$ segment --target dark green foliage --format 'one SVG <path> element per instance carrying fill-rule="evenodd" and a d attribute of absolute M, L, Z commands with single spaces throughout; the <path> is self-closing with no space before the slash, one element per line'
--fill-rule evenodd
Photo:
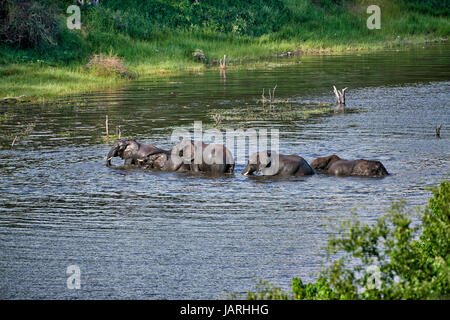
<path fill-rule="evenodd" d="M 450 0 L 405 0 L 405 5 L 410 9 L 416 10 L 416 11 L 427 14 L 436 15 L 448 16 L 450 11 Z"/>
<path fill-rule="evenodd" d="M 149 39 L 156 30 L 167 29 L 180 29 L 185 30 L 193 28 L 202 28 L 218 32 L 233 33 L 240 35 L 258 36 L 268 33 L 277 31 L 279 27 L 287 21 L 287 12 L 281 0 L 252 0 L 244 1 L 222 0 L 204 0 L 198 3 L 189 0 L 175 1 L 171 0 L 167 1 L 157 0 L 153 1 L 131 0 L 120 1 L 116 0 L 105 0 L 100 7 L 88 9 L 88 18 L 89 24 L 103 31 L 115 31 L 123 33 L 142 39 Z"/>
<path fill-rule="evenodd" d="M 43 50 L 48 48 L 57 44 L 58 22 L 56 7 L 52 6 L 46 1 L 39 2 L 22 0 L 4 0 L 0 5 L 0 38 L 1 42 L 11 46 L 24 49 L 29 48 L 35 48 Z"/>
<path fill-rule="evenodd" d="M 10 55 L 13 49 L 20 49 L 20 54 L 16 55 L 16 62 L 34 61 L 45 59 L 52 61 L 66 62 L 78 59 L 82 59 L 85 55 L 86 45 L 83 41 L 79 33 L 69 30 L 65 25 L 66 21 L 60 13 L 59 7 L 52 1 L 48 0 L 38 1 L 16 0 L 3 0 L 0 5 L 0 44 L 10 48 L 0 49 L 1 53 L 6 56 Z"/>
<path fill-rule="evenodd" d="M 196 49 L 203 49 L 208 60 L 214 58 L 206 47 L 212 42 L 216 48 L 221 43 L 224 52 L 229 51 L 229 43 L 242 48 L 253 45 L 253 58 L 256 46 L 275 47 L 284 41 L 292 44 L 290 50 L 295 50 L 305 42 L 314 43 L 317 47 L 339 45 L 352 47 L 361 43 L 376 43 L 416 35 L 428 37 L 447 37 L 450 31 L 450 23 L 444 18 L 431 15 L 448 15 L 449 0 L 423 0 L 401 1 L 396 4 L 397 13 L 383 12 L 383 25 L 381 30 L 369 30 L 366 26 L 365 2 L 354 0 L 203 0 L 198 3 L 191 0 L 101 0 L 99 6 L 82 6 L 81 11 L 82 30 L 70 30 L 66 27 L 67 7 L 73 4 L 74 0 L 1 0 L 0 5 L 0 63 L 18 63 L 41 60 L 47 63 L 65 63 L 84 64 L 93 54 L 113 52 L 132 64 L 160 54 L 159 60 L 168 58 L 180 61 L 193 61 L 192 52 Z M 245 58 L 247 53 L 242 52 L 239 57 L 229 56 L 231 61 L 235 58 Z M 144 41 L 150 49 L 144 50 L 140 41 Z M 261 55 L 273 55 L 265 50 Z"/>

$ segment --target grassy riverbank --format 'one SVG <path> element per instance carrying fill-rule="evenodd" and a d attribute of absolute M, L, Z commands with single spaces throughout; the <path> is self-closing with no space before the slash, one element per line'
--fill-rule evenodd
<path fill-rule="evenodd" d="M 450 31 L 447 1 L 399 1 L 309 0 L 232 1 L 226 0 L 193 2 L 188 0 L 149 1 L 127 0 L 103 0 L 98 7 L 83 7 L 81 13 L 82 30 L 69 30 L 66 26 L 66 9 L 73 1 L 60 1 L 57 6 L 51 5 L 51 1 L 20 0 L 30 5 L 24 5 L 22 14 L 29 17 L 31 11 L 36 18 L 28 18 L 25 25 L 18 26 L 21 11 L 10 8 L 20 6 L 13 0 L 6 0 L 0 7 L 6 18 L 0 31 L 0 97 L 25 95 L 33 101 L 44 102 L 70 94 L 118 86 L 130 78 L 165 75 L 180 71 L 218 68 L 218 60 L 226 53 L 229 68 L 245 68 L 248 62 L 256 64 L 278 54 L 289 52 L 301 54 L 327 54 L 423 44 L 430 40 L 446 39 Z M 126 73 L 118 72 L 114 69 L 106 72 L 99 72 L 99 68 L 84 68 L 92 56 L 100 53 L 115 59 L 127 69 Z M 372 3 L 381 7 L 381 30 L 369 30 L 366 25 L 367 15 L 366 10 Z M 198 48 L 205 56 L 196 57 L 192 54 Z"/>

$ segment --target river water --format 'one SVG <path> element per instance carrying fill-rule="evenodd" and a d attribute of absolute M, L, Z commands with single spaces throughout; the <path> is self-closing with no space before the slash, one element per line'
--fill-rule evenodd
<path fill-rule="evenodd" d="M 450 45 L 400 50 L 394 50 L 365 54 L 299 57 L 271 61 L 266 67 L 239 71 L 228 69 L 225 80 L 216 70 L 132 82 L 122 88 L 73 97 L 50 106 L 2 105 L 0 112 L 0 299 L 215 299 L 223 295 L 223 291 L 242 292 L 253 288 L 260 278 L 288 289 L 292 277 L 300 277 L 309 282 L 327 261 L 324 249 L 330 228 L 355 214 L 365 222 L 374 222 L 394 201 L 405 200 L 409 208 L 426 205 L 430 192 L 427 188 L 436 185 L 450 174 Z M 306 178 L 278 179 L 253 179 L 241 175 L 244 164 L 238 164 L 234 175 L 223 177 L 111 169 L 103 165 L 112 142 L 104 143 L 105 115 L 109 116 L 111 131 L 118 125 L 122 126 L 124 135 L 168 149 L 172 130 L 178 128 L 192 129 L 194 121 L 210 121 L 205 109 L 252 104 L 261 96 L 262 89 L 276 86 L 276 97 L 298 101 L 334 102 L 332 86 L 347 87 L 347 112 L 298 121 L 250 123 L 247 127 L 277 129 L 280 133 L 280 153 L 301 154 L 309 163 L 316 157 L 335 153 L 344 158 L 380 159 L 391 175 L 383 179 L 341 178 L 318 175 Z M 74 264 L 80 268 L 81 289 L 68 290 L 66 268 Z M 442 122 L 441 139 L 436 138 L 434 127 Z M 19 136 L 12 151 L 10 145 L 15 136 Z"/>

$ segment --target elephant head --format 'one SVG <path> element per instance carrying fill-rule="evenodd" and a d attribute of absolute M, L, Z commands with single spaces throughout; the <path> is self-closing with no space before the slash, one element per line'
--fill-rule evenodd
<path fill-rule="evenodd" d="M 117 156 L 123 159 L 127 159 L 131 157 L 139 148 L 139 147 L 138 143 L 134 140 L 128 139 L 124 139 L 122 140 L 117 140 L 113 146 L 110 150 L 107 156 L 107 163 L 106 161 L 107 166 L 111 166 L 111 161 L 113 157 L 117 157 Z"/>
<path fill-rule="evenodd" d="M 123 139 L 115 142 L 115 143 L 108 153 L 106 162 L 107 166 L 111 166 L 111 159 L 116 156 L 120 157 L 125 160 L 125 164 L 138 164 L 140 165 L 145 163 L 149 160 L 152 155 L 166 154 L 168 152 L 151 145 L 142 144 L 134 140 L 130 139 Z"/>
<path fill-rule="evenodd" d="M 262 171 L 263 175 L 273 175 L 278 172 L 279 164 L 279 160 L 278 153 L 270 150 L 266 150 L 268 151 L 263 151 L 255 153 L 250 156 L 247 164 L 245 168 L 242 173 L 244 175 L 251 175 L 255 172 Z"/>

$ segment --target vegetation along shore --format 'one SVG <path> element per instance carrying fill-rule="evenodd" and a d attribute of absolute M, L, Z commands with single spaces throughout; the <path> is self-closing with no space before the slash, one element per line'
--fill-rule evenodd
<path fill-rule="evenodd" d="M 221 68 L 220 59 L 227 55 L 227 68 L 245 68 L 249 63 L 257 64 L 270 58 L 304 54 L 328 54 L 406 46 L 447 40 L 450 29 L 448 15 L 450 6 L 448 0 L 401 0 L 397 1 L 381 0 L 362 1 L 350 0 L 206 0 L 199 1 L 183 0 L 156 0 L 152 1 L 130 0 L 101 0 L 98 5 L 80 6 L 81 29 L 68 29 L 66 20 L 72 15 L 66 11 L 74 0 L 59 1 L 43 0 L 4 0 L 0 5 L 0 101 L 4 103 L 27 101 L 43 103 L 52 101 L 66 95 L 114 87 L 135 78 L 162 76 L 181 71 L 196 71 L 208 68 Z M 381 28 L 370 30 L 367 26 L 367 7 L 374 4 L 381 8 Z"/>

